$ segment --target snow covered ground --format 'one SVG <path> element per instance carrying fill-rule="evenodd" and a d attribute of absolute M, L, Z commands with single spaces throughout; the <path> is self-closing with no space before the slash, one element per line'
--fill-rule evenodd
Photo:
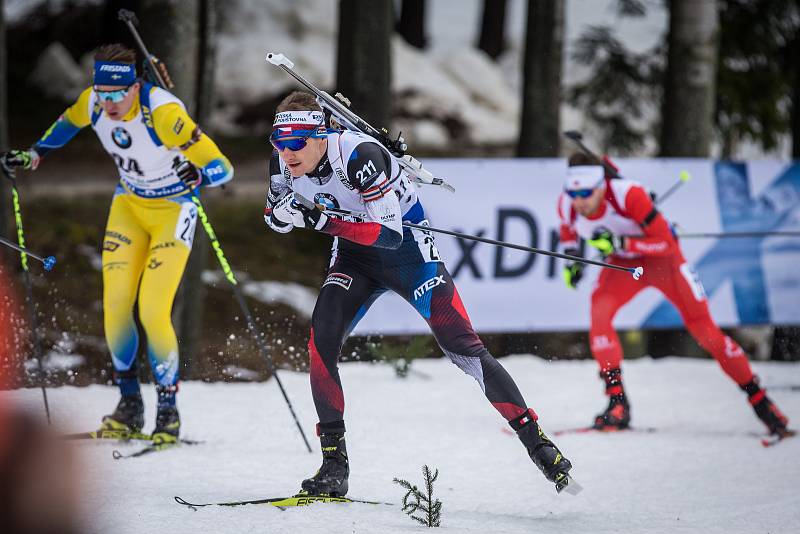
<path fill-rule="evenodd" d="M 559 436 L 557 443 L 574 464 L 573 475 L 585 488 L 580 496 L 557 495 L 526 456 L 522 447 L 484 398 L 474 382 L 444 359 L 416 362 L 413 367 L 422 372 L 400 380 L 388 365 L 344 364 L 341 370 L 346 393 L 351 496 L 398 503 L 404 493 L 391 480 L 399 476 L 421 484 L 421 465 L 426 464 L 441 470 L 434 490 L 443 503 L 443 532 L 588 532 L 722 532 L 765 533 L 796 532 L 800 521 L 797 492 L 800 469 L 800 437 L 764 450 L 755 434 L 763 430 L 743 397 L 711 360 L 671 359 L 630 361 L 624 367 L 636 425 L 658 427 L 655 433 Z M 283 511 L 267 506 L 189 510 L 174 503 L 174 494 L 195 502 L 261 498 L 291 494 L 319 465 L 319 451 L 307 454 L 274 382 L 255 384 L 183 383 L 179 401 L 185 436 L 206 443 L 127 460 L 112 460 L 111 451 L 133 452 L 138 445 L 86 442 L 73 444 L 85 467 L 82 491 L 83 514 L 92 532 L 202 532 L 380 532 L 405 533 L 425 530 L 394 507 L 353 504 L 320 505 Z M 604 402 L 593 361 L 549 362 L 528 355 L 502 359 L 548 431 L 587 424 Z M 49 391 L 54 420 L 65 431 L 88 430 L 113 408 L 117 395 L 114 387 L 94 386 L 86 388 L 65 387 Z M 800 418 L 800 364 L 759 363 L 754 366 L 783 410 L 797 423 Z M 306 375 L 285 373 L 281 375 L 309 438 L 313 438 L 314 411 Z M 0 400 L 14 399 L 34 410 L 41 411 L 39 390 L 0 392 Z M 145 390 L 148 425 L 154 418 L 154 394 L 148 386 Z"/>

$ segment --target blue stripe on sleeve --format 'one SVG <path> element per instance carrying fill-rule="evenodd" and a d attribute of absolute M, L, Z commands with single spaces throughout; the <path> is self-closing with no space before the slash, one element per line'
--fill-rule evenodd
<path fill-rule="evenodd" d="M 81 129 L 73 124 L 62 115 L 44 134 L 35 144 L 33 147 L 41 157 L 51 150 L 60 148 L 67 144 Z"/>

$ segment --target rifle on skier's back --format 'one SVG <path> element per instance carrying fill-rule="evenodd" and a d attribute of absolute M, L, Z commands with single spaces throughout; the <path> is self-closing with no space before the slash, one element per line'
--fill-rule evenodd
<path fill-rule="evenodd" d="M 360 132 L 376 139 L 390 152 L 400 166 L 412 180 L 418 183 L 442 186 L 450 192 L 455 192 L 455 188 L 442 179 L 434 176 L 414 157 L 405 153 L 407 146 L 403 138 L 399 136 L 395 139 L 390 138 L 386 129 L 377 129 L 349 109 L 349 100 L 338 92 L 335 97 L 318 88 L 295 71 L 293 62 L 282 54 L 268 53 L 266 58 L 268 62 L 279 67 L 316 95 L 317 101 L 325 113 L 346 129 Z"/>

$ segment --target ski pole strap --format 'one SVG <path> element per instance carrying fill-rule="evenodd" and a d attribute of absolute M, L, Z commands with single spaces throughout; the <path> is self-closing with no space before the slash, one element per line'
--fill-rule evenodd
<path fill-rule="evenodd" d="M 640 224 L 640 228 L 645 228 L 650 225 L 660 212 L 658 210 L 655 206 L 645 217 Z"/>

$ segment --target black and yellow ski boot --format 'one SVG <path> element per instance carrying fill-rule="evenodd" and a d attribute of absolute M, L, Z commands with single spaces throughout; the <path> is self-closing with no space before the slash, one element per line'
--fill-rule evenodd
<path fill-rule="evenodd" d="M 152 440 L 154 445 L 169 445 L 178 443 L 179 439 L 180 423 L 180 419 L 178 409 L 174 406 L 164 408 L 160 408 L 157 413 L 156 426 L 152 434 Z"/>
<path fill-rule="evenodd" d="M 543 432 L 537 422 L 535 413 L 530 409 L 525 413 L 508 423 L 514 429 L 520 440 L 526 448 L 529 456 L 549 481 L 554 482 L 558 493 L 573 484 L 578 492 L 580 487 L 569 476 L 572 464 Z"/>
<path fill-rule="evenodd" d="M 106 438 L 131 439 L 141 435 L 141 430 L 144 424 L 144 408 L 142 398 L 140 392 L 138 394 L 122 397 L 113 413 L 103 417 L 99 432 Z"/>
<path fill-rule="evenodd" d="M 320 439 L 323 459 L 322 464 L 314 476 L 302 481 L 301 487 L 303 493 L 310 495 L 340 497 L 344 497 L 348 490 L 349 465 L 344 434 L 344 422 L 339 422 L 331 424 L 318 424 L 318 431 Z"/>
<path fill-rule="evenodd" d="M 177 385 L 164 386 L 158 385 L 156 389 L 158 397 L 158 406 L 156 420 L 156 426 L 152 434 L 152 440 L 154 445 L 172 445 L 179 443 L 180 421 L 179 413 L 175 404 L 175 395 L 177 391 Z"/>

